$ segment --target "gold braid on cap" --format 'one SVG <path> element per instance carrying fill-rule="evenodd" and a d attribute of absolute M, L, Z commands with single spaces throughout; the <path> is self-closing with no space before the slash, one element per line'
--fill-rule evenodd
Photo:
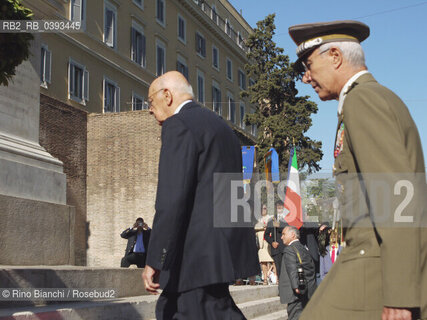
<path fill-rule="evenodd" d="M 331 34 L 310 39 L 301 43 L 297 48 L 296 53 L 297 51 L 297 56 L 299 57 L 308 50 L 314 47 L 320 46 L 321 44 L 329 42 L 338 41 L 354 41 L 359 42 L 357 38 L 346 34 Z"/>

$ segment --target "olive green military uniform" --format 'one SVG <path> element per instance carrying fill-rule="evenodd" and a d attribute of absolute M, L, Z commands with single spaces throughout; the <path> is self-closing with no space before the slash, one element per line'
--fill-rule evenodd
<path fill-rule="evenodd" d="M 406 106 L 394 93 L 377 83 L 370 73 L 366 73 L 357 79 L 347 92 L 339 120 L 337 131 L 334 171 L 338 186 L 341 213 L 344 220 L 346 246 L 328 274 L 320 285 L 301 316 L 301 320 L 331 319 L 348 320 L 381 319 L 383 306 L 400 307 L 417 307 L 421 305 L 426 313 L 427 295 L 426 265 L 427 261 L 427 242 L 426 231 L 422 232 L 418 226 L 419 220 L 426 217 L 425 199 L 420 199 L 419 195 L 425 195 L 425 172 L 423 154 L 418 132 Z M 392 193 L 401 180 L 409 181 L 414 185 L 415 195 L 400 216 L 414 216 L 414 223 L 393 224 L 397 207 L 402 203 L 407 191 L 403 187 L 402 194 L 391 199 L 387 198 L 377 201 L 375 187 L 389 185 Z"/>

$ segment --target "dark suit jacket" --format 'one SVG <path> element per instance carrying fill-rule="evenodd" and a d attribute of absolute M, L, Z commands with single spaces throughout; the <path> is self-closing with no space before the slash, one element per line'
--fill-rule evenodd
<path fill-rule="evenodd" d="M 162 125 L 162 144 L 160 156 L 157 196 L 155 206 L 156 210 L 146 264 L 161 271 L 160 285 L 168 292 L 180 292 L 216 283 L 229 283 L 238 278 L 244 278 L 259 273 L 259 264 L 253 228 L 222 228 L 214 227 L 214 204 L 226 201 L 225 194 L 214 190 L 214 173 L 242 173 L 242 157 L 239 142 L 232 130 L 218 115 L 207 109 L 202 108 L 192 101 L 183 107 L 179 113 L 168 118 Z M 228 212 L 221 212 L 223 216 Z"/>
<path fill-rule="evenodd" d="M 127 246 L 125 252 L 125 256 L 132 252 L 137 240 L 137 230 L 133 230 L 132 228 L 128 228 L 121 233 L 121 237 L 125 239 L 128 239 Z M 146 252 L 148 251 L 149 241 L 150 239 L 151 229 L 147 229 L 149 230 L 143 230 L 143 242 Z"/>
<path fill-rule="evenodd" d="M 298 288 L 298 277 L 297 268 L 299 265 L 299 260 L 294 248 L 297 249 L 301 257 L 305 278 L 307 282 L 307 290 L 306 295 L 310 298 L 313 294 L 317 286 L 315 278 L 315 268 L 314 263 L 307 249 L 298 241 L 296 241 L 289 246 L 285 246 L 282 261 L 282 267 L 279 284 L 279 290 L 281 303 L 286 304 L 295 301 L 301 297 L 301 295 L 297 295 L 293 290 Z"/>
<path fill-rule="evenodd" d="M 274 229 L 273 220 L 270 220 L 267 225 L 267 227 L 264 234 L 264 238 L 270 245 L 271 246 L 270 251 L 271 256 L 275 256 L 275 255 L 283 253 L 283 251 L 285 247 L 282 240 L 281 241 L 282 232 L 284 228 L 287 224 L 281 221 L 279 226 L 275 228 Z M 272 243 L 276 241 L 280 244 L 277 248 L 273 248 Z M 274 234 L 276 233 L 276 239 L 274 235 Z"/>
<path fill-rule="evenodd" d="M 307 246 L 309 253 L 313 260 L 315 264 L 317 274 L 319 271 L 319 252 L 318 239 L 317 241 L 319 225 L 318 223 L 309 222 L 305 222 L 300 230 L 300 232 L 301 236 L 300 241 L 303 245 Z"/>

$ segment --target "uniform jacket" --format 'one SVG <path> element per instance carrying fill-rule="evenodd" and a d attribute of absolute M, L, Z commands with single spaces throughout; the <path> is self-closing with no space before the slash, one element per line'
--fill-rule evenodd
<path fill-rule="evenodd" d="M 170 292 L 180 292 L 217 283 L 229 283 L 238 278 L 245 278 L 259 273 L 259 264 L 253 226 L 246 228 L 214 227 L 214 218 L 231 221 L 227 211 L 218 210 L 214 212 L 214 203 L 227 206 L 227 197 L 231 193 L 221 188 L 214 188 L 214 173 L 242 173 L 242 157 L 239 141 L 229 126 L 215 113 L 201 107 L 192 101 L 183 107 L 179 113 L 172 116 L 163 122 L 162 131 L 157 194 L 155 206 L 156 211 L 153 224 L 146 264 L 158 270 L 162 270 L 160 282 L 162 288 Z"/>
<path fill-rule="evenodd" d="M 290 245 L 285 247 L 282 259 L 282 269 L 280 274 L 279 287 L 280 299 L 282 304 L 290 303 L 300 298 L 301 296 L 296 294 L 293 290 L 298 288 L 298 277 L 297 268 L 299 265 L 299 261 L 295 249 L 297 249 L 300 255 L 304 272 L 304 274 L 307 284 L 307 290 L 306 295 L 310 298 L 313 294 L 316 288 L 315 271 L 314 263 L 307 249 L 297 240 Z"/>
<path fill-rule="evenodd" d="M 414 195 L 410 203 L 406 205 L 404 215 L 412 215 L 416 221 L 425 216 L 425 199 L 420 199 L 420 193 L 425 198 L 425 174 L 423 154 L 418 132 L 406 106 L 393 92 L 377 83 L 370 73 L 359 77 L 348 90 L 339 119 L 336 140 L 340 150 L 336 155 L 334 166 L 334 174 L 336 178 L 341 215 L 343 215 L 345 248 L 305 309 L 300 319 L 304 320 L 329 319 L 380 319 L 383 306 L 402 307 L 418 307 L 427 303 L 425 273 L 427 248 L 425 232 L 421 235 L 415 224 L 392 224 L 398 204 L 402 203 L 404 196 L 399 197 L 391 195 L 400 180 L 408 180 L 414 185 Z M 389 187 L 386 200 L 376 200 L 378 182 Z M 415 173 L 424 178 L 416 182 Z M 410 173 L 403 179 L 399 173 Z M 403 187 L 402 196 L 408 191 Z"/>
<path fill-rule="evenodd" d="M 125 256 L 132 252 L 137 240 L 137 230 L 133 230 L 132 228 L 128 228 L 121 233 L 121 237 L 128 240 L 125 252 Z M 149 230 L 143 230 L 143 242 L 145 250 L 147 251 L 149 244 L 151 229 L 147 229 Z"/>
<path fill-rule="evenodd" d="M 333 264 L 332 262 L 330 253 L 331 247 L 329 244 L 326 248 L 326 252 L 324 256 L 320 255 L 320 278 L 323 279 L 327 274 L 331 268 Z M 338 244 L 338 249 L 336 254 L 335 261 L 336 263 L 336 260 L 340 254 L 342 249 L 343 248 L 339 245 Z"/>

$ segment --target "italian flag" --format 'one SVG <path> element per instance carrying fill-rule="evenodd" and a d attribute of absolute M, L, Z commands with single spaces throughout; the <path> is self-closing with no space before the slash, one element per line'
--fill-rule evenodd
<path fill-rule="evenodd" d="M 291 151 L 288 169 L 288 177 L 286 193 L 284 204 L 284 207 L 290 212 L 285 216 L 285 220 L 289 225 L 297 227 L 298 229 L 303 225 L 302 212 L 301 198 L 299 177 L 297 160 L 297 156 L 295 150 L 295 146 Z"/>

